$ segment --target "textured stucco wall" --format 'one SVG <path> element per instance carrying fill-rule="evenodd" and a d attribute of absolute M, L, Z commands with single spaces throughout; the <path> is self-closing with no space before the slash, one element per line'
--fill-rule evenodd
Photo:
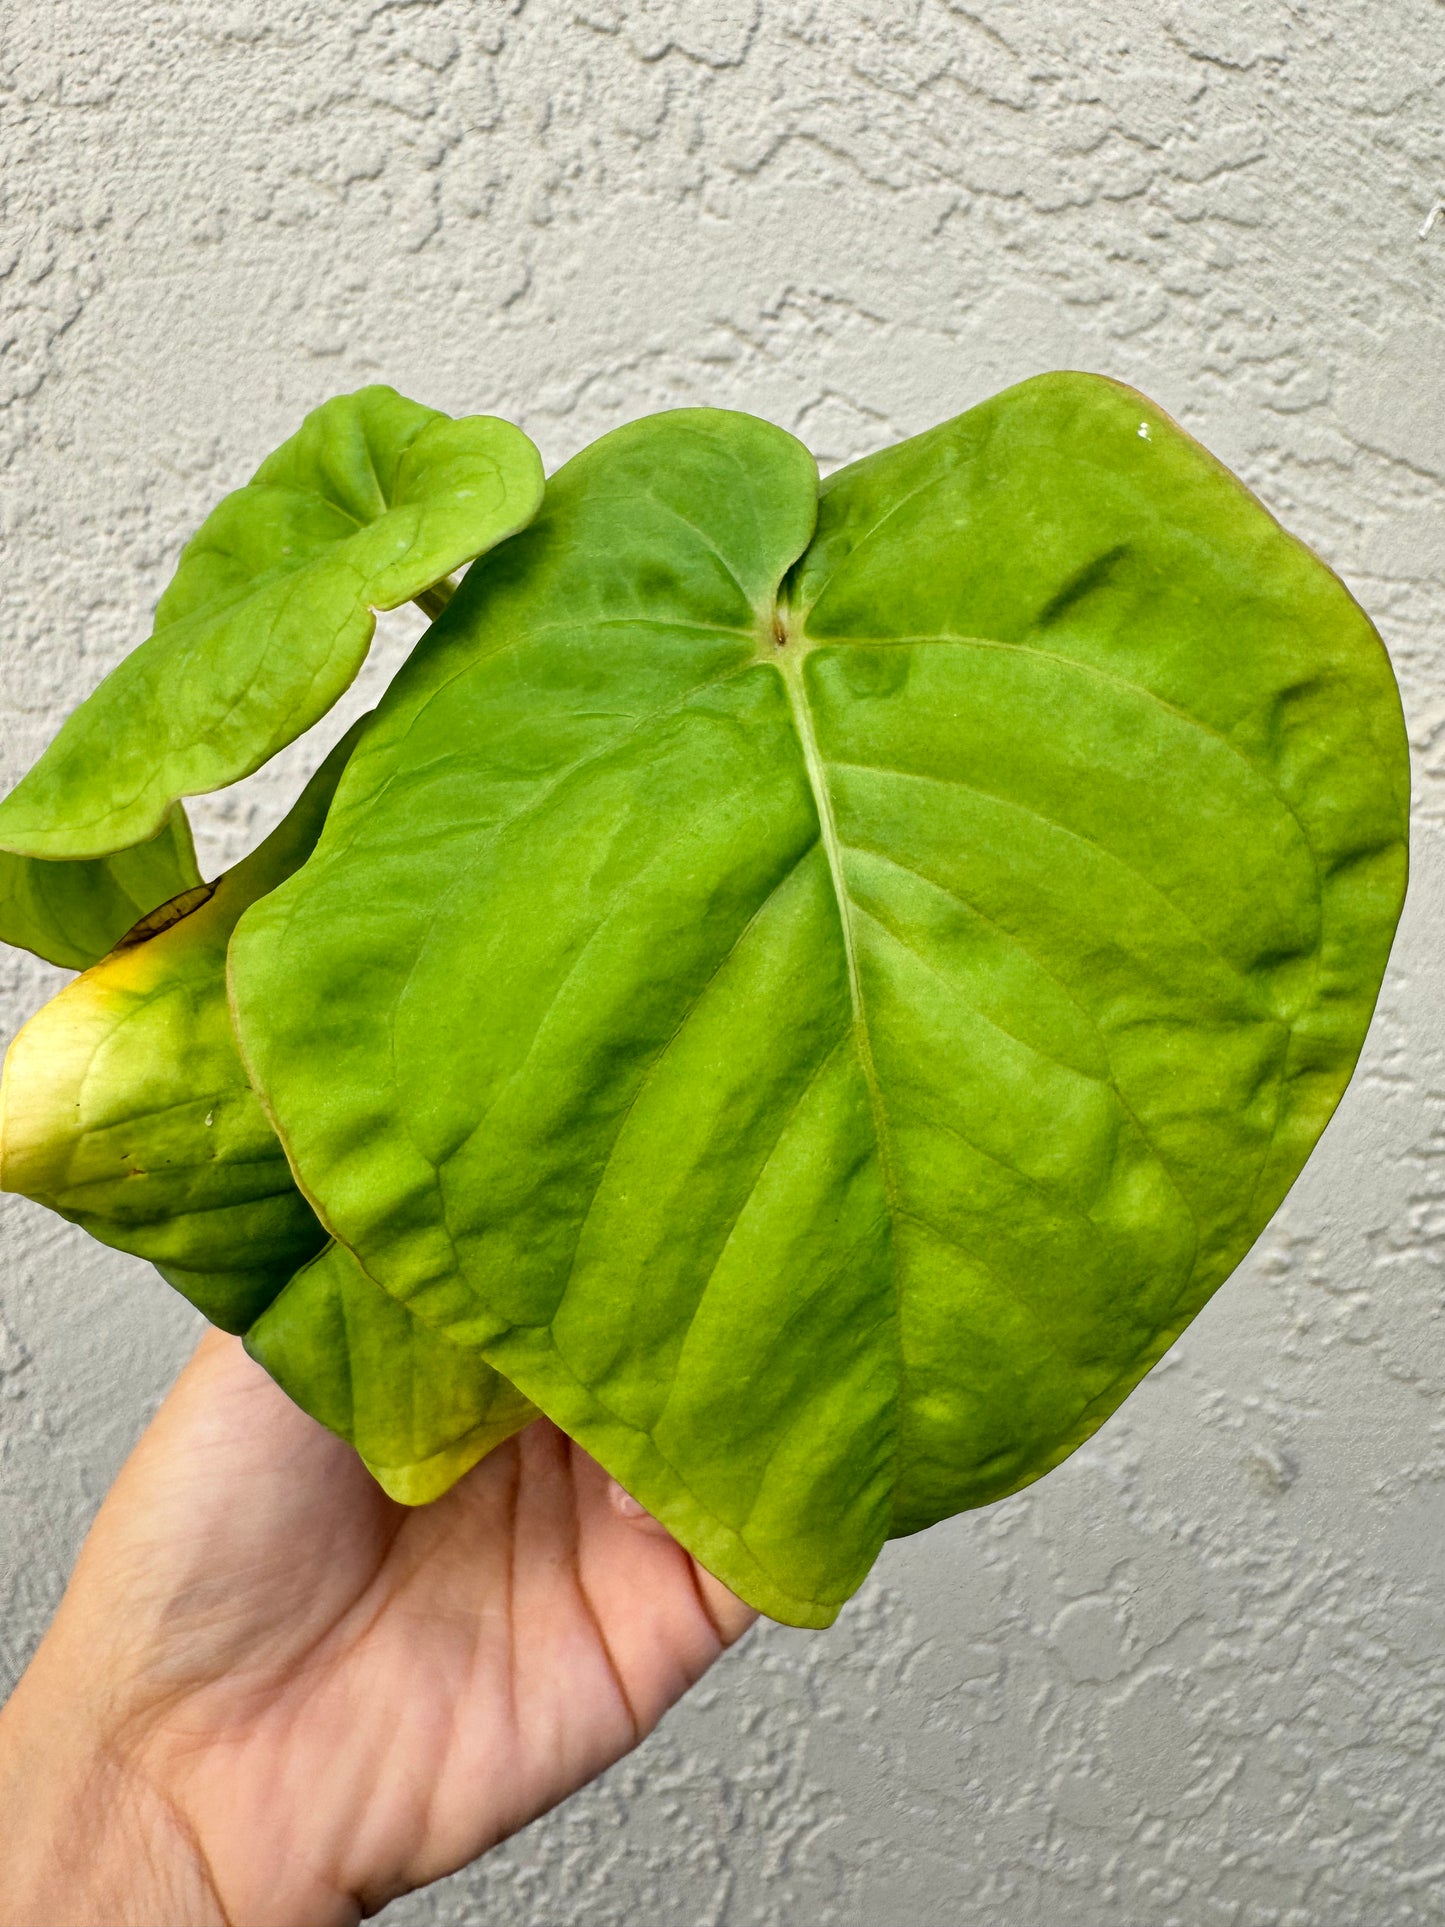
<path fill-rule="evenodd" d="M 1385 633 L 1404 685 L 1418 774 L 1414 893 L 1365 1060 L 1338 1119 L 1275 1225 L 1184 1341 L 1091 1447 L 1031 1492 L 894 1548 L 832 1634 L 759 1631 L 631 1762 L 472 1871 L 390 1910 L 388 1921 L 965 1927 L 1390 1927 L 1441 1919 L 1442 1256 L 1445 1252 L 1445 874 L 1445 219 L 1419 232 L 1445 186 L 1445 7 L 1422 0 L 352 0 L 31 0 L 0 13 L 0 417 L 4 540 L 0 779 L 12 781 L 98 675 L 140 636 L 184 534 L 321 397 L 378 376 L 448 410 L 495 409 L 526 426 L 551 464 L 626 417 L 685 400 L 741 405 L 798 431 L 831 463 L 917 430 L 1040 367 L 1082 365 L 1136 381 L 1184 420 L 1343 572 Z M 194 1336 L 195 1321 L 153 1276 L 12 1199 L 0 1211 L 0 1676 L 13 1678 L 44 1623 L 96 1500 Z M 305 767 L 299 754 L 197 812 L 210 867 L 251 843 Z M 0 1030 L 7 1036 L 59 975 L 8 955 L 0 967 Z M 410 632 L 396 621 L 363 682 L 372 694 Z"/>

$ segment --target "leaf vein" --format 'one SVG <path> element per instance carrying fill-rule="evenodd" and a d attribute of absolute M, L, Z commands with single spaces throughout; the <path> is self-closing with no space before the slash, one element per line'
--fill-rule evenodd
<path fill-rule="evenodd" d="M 904 781 L 926 783 L 978 796 L 1030 817 L 1087 848 L 1124 871 L 1153 896 L 1165 904 L 1190 928 L 1204 949 L 1249 991 L 1255 989 L 1247 972 L 1228 958 L 1192 915 L 1133 863 L 1043 810 L 958 777 L 945 776 L 888 765 L 836 759 L 831 767 L 891 777 Z"/>
<path fill-rule="evenodd" d="M 622 1113 L 594 1185 L 587 1210 L 579 1224 L 564 1284 L 548 1323 L 556 1321 L 575 1280 L 577 1255 L 628 1123 L 664 1063 L 730 961 L 769 908 L 818 844 L 814 837 L 768 889 L 689 1002 L 670 1035 L 655 1054 Z M 737 1215 L 746 1207 L 746 1196 Z"/>
<path fill-rule="evenodd" d="M 1317 913 L 1321 907 L 1322 875 L 1318 853 L 1296 808 L 1278 786 L 1270 772 L 1229 738 L 1223 731 L 1147 686 L 1098 665 L 1028 642 L 1010 643 L 993 638 L 935 633 L 881 637 L 850 636 L 836 640 L 849 645 L 876 646 L 947 644 L 1005 652 L 1023 653 L 1097 679 L 1142 698 L 1215 741 L 1259 779 L 1294 822 L 1309 855 L 1315 879 Z"/>

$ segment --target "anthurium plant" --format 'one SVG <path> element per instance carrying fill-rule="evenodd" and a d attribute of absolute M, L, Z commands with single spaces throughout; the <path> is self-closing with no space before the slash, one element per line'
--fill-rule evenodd
<path fill-rule="evenodd" d="M 2 1181 L 156 1266 L 407 1502 L 426 1502 L 540 1411 L 574 1437 L 743 1599 L 794 1625 L 828 1625 L 888 1539 L 1015 1491 L 1061 1461 L 1101 1424 L 1238 1264 L 1299 1172 L 1347 1085 L 1369 1023 L 1405 890 L 1408 766 L 1398 694 L 1377 633 L 1335 576 L 1158 407 L 1110 380 L 1056 373 L 828 477 L 791 434 L 741 413 L 665 412 L 607 434 L 547 480 L 527 438 L 497 419 L 450 420 L 378 387 L 328 402 L 201 526 L 143 644 L 91 694 L 0 808 L 0 935 L 80 972 L 11 1045 L 0 1100 Z M 275 833 L 214 884 L 197 876 L 182 800 L 240 779 L 324 716 L 362 663 L 378 611 L 410 599 L 434 619 L 377 708 L 341 740 Z"/>

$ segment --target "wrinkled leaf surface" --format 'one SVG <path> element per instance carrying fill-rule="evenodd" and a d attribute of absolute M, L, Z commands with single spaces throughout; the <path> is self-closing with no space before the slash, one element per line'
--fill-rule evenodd
<path fill-rule="evenodd" d="M 437 1332 L 480 1351 L 597 1457 L 737 1592 L 784 1620 L 827 1624 L 886 1538 L 1015 1489 L 1060 1460 L 1103 1420 L 1239 1260 L 1290 1184 L 1345 1086 L 1369 1020 L 1404 888 L 1407 763 L 1397 696 L 1378 638 L 1339 583 L 1157 409 L 1118 385 L 1065 375 L 1036 380 L 816 488 L 810 460 L 790 437 L 746 418 L 689 410 L 610 435 L 555 477 L 534 527 L 473 574 L 379 711 L 311 863 L 242 922 L 231 957 L 241 1041 L 305 1182 L 372 1276 Z"/>
<path fill-rule="evenodd" d="M 354 1446 L 369 1470 L 391 1497 L 410 1505 L 425 1504 L 441 1494 L 491 1450 L 538 1415 L 534 1406 L 486 1364 L 476 1349 L 457 1345 L 412 1316 L 400 1302 L 369 1279 L 344 1245 L 332 1243 L 292 1279 L 246 1334 L 246 1349 L 305 1410 Z"/>

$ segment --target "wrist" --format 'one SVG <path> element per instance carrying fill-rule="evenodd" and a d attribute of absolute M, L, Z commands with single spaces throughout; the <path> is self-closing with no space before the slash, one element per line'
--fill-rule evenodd
<path fill-rule="evenodd" d="M 5 1815 L 6 1849 L 0 1876 L 0 1927 L 226 1927 L 226 1916 L 190 1828 L 165 1795 L 129 1758 L 120 1728 L 113 1730 L 77 1697 L 74 1687 L 44 1676 L 54 1671 L 43 1648 L 0 1716 L 0 1809 Z"/>

